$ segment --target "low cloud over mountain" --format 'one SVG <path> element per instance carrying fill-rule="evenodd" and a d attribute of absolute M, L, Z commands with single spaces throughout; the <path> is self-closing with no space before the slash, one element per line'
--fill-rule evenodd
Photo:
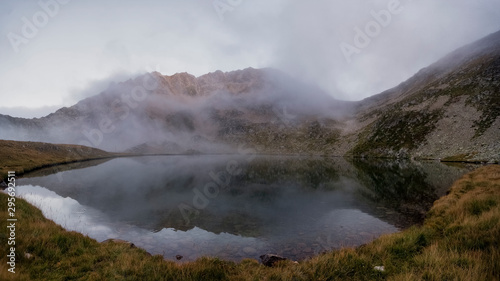
<path fill-rule="evenodd" d="M 252 147 L 259 152 L 373 156 L 439 158 L 498 161 L 500 149 L 500 92 L 500 31 L 481 40 L 457 50 L 394 88 L 359 102 L 348 102 L 336 100 L 317 87 L 300 82 L 275 69 L 247 69 L 224 73 L 219 71 L 196 77 L 187 73 L 165 76 L 157 72 L 148 73 L 111 86 L 99 94 L 86 99 L 69 108 L 63 108 L 43 118 L 23 119 L 0 115 L 0 138 L 7 139 L 83 144 L 111 151 L 124 151 L 140 153 L 209 153 L 234 152 L 242 145 Z"/>

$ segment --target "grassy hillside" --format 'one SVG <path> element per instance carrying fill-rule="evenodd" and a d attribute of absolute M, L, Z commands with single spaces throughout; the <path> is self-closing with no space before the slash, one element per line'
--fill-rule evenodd
<path fill-rule="evenodd" d="M 35 169 L 57 164 L 70 163 L 78 161 L 108 157 L 113 155 L 109 153 L 98 149 L 75 145 L 53 144 L 34 142 L 23 142 L 0 140 L 0 183 L 6 178 L 8 171 L 15 171 L 17 176 Z"/>
<path fill-rule="evenodd" d="M 23 200 L 16 199 L 17 232 L 16 243 L 16 275 L 7 272 L 6 255 L 0 257 L 0 280 L 7 280 L 286 280 L 499 280 L 500 268 L 498 261 L 500 257 L 500 166 L 491 164 L 466 175 L 455 183 L 448 195 L 436 201 L 423 225 L 413 227 L 400 233 L 383 236 L 371 243 L 355 249 L 344 249 L 324 254 L 300 263 L 284 262 L 273 268 L 266 267 L 253 260 L 246 260 L 238 264 L 213 258 L 203 258 L 191 263 L 177 264 L 172 261 L 164 261 L 161 256 L 150 256 L 144 251 L 126 244 L 112 243 L 101 243 L 77 233 L 66 231 L 51 221 L 45 219 L 40 211 Z M 7 218 L 7 196 L 1 192 L 0 217 Z M 7 232 L 3 230 L 0 234 L 0 245 L 7 246 Z M 374 270 L 374 266 L 385 266 L 385 272 Z M 1 228 L 6 230 L 6 221 L 2 220 Z"/>

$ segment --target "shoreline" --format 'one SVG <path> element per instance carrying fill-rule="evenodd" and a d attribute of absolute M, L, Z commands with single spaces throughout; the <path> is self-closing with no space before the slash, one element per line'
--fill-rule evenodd
<path fill-rule="evenodd" d="M 212 258 L 201 258 L 195 261 L 178 264 L 158 256 L 151 256 L 142 249 L 133 248 L 126 244 L 114 243 L 100 243 L 81 234 L 67 231 L 42 216 L 40 210 L 23 200 L 18 200 L 20 205 L 18 213 L 26 224 L 29 220 L 36 222 L 22 226 L 23 232 L 18 233 L 19 248 L 25 247 L 17 255 L 21 256 L 18 268 L 36 272 L 38 267 L 30 267 L 32 263 L 52 263 L 43 258 L 45 245 L 37 252 L 40 242 L 48 243 L 56 237 L 71 237 L 81 246 L 79 251 L 88 252 L 83 260 L 94 260 L 95 251 L 109 253 L 100 256 L 110 264 L 100 269 L 104 272 L 112 271 L 121 276 L 116 270 L 121 267 L 126 271 L 127 266 L 118 261 L 122 255 L 126 255 L 129 267 L 132 260 L 143 266 L 129 268 L 129 274 L 141 275 L 140 270 L 144 270 L 144 266 L 153 266 L 161 272 L 181 272 L 186 276 L 194 276 L 190 280 L 195 280 L 198 272 L 214 271 L 218 277 L 226 276 L 228 280 L 243 278 L 249 269 L 250 276 L 295 276 L 299 280 L 318 279 L 333 276 L 350 279 L 385 279 L 389 277 L 397 278 L 403 276 L 424 276 L 443 273 L 454 276 L 476 276 L 472 280 L 488 279 L 498 268 L 484 261 L 499 255 L 500 248 L 490 248 L 498 242 L 499 237 L 485 233 L 484 226 L 485 222 L 496 233 L 500 232 L 500 227 L 489 223 L 491 221 L 496 223 L 500 218 L 500 165 L 488 165 L 479 168 L 465 175 L 454 183 L 449 193 L 435 201 L 423 224 L 392 234 L 384 235 L 367 244 L 354 248 L 345 248 L 321 254 L 295 264 L 290 261 L 280 262 L 278 267 L 269 268 L 260 264 L 255 260 L 244 260 L 238 263 Z M 451 253 L 449 257 L 469 262 L 470 254 L 486 256 L 465 267 L 453 265 L 446 255 L 434 261 L 440 266 L 433 267 L 437 272 L 431 272 L 426 264 L 410 265 L 416 262 L 410 260 L 425 255 L 434 255 L 438 250 L 437 245 L 449 243 L 451 238 L 452 248 L 465 248 L 463 254 Z M 473 224 L 481 223 L 482 227 L 464 233 L 466 238 L 472 235 L 478 236 L 473 239 L 460 239 L 454 241 L 453 235 L 462 231 L 465 227 L 456 228 L 462 224 Z M 57 261 L 68 259 L 74 262 L 80 258 L 61 252 L 61 248 L 74 246 L 58 241 L 51 247 L 61 254 Z M 142 277 L 158 280 L 163 279 L 158 275 L 150 273 Z M 81 278 L 95 272 L 91 267 L 82 272 Z M 41 232 L 41 242 L 28 233 Z M 112 259 L 108 254 L 115 251 L 122 253 Z M 374 266 L 384 266 L 385 271 L 374 270 Z M 1 206 L 0 211 L 5 214 L 5 206 Z M 208 276 L 205 280 L 218 280 Z M 5 265 L 1 265 L 2 271 L 6 272 Z M 50 228 L 49 234 L 43 233 Z M 469 201 L 460 203 L 465 198 Z M 56 238 L 65 240 L 70 238 Z"/>
<path fill-rule="evenodd" d="M 216 153 L 182 154 L 184 153 L 177 154 L 169 153 L 161 154 L 157 153 L 153 154 L 137 154 L 115 153 L 109 153 L 110 156 L 84 158 L 43 164 L 27 168 L 21 168 L 21 170 L 14 170 L 17 176 L 21 177 L 26 174 L 37 171 L 42 169 L 78 163 L 82 163 L 96 160 L 100 160 L 120 158 L 147 157 L 170 156 L 194 156 L 192 157 L 201 156 L 237 156 L 242 154 L 232 153 Z M 257 157 L 261 156 L 282 157 L 310 157 L 333 158 L 356 159 L 360 159 L 367 160 L 371 159 L 378 160 L 388 160 L 397 161 L 401 160 L 416 161 L 434 161 L 442 163 L 472 164 L 481 165 L 497 165 L 500 163 L 490 163 L 487 161 L 452 160 L 448 160 L 429 158 L 399 158 L 377 157 L 367 157 L 347 156 L 304 154 L 283 154 L 258 153 L 254 154 L 251 154 Z M 0 176 L 0 183 L 2 183 L 5 179 L 1 173 Z"/>

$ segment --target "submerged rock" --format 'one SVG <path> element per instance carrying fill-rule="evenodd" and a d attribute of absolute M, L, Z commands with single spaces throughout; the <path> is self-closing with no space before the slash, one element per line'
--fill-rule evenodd
<path fill-rule="evenodd" d="M 110 243 L 125 244 L 129 245 L 131 248 L 135 248 L 136 246 L 132 243 L 131 242 L 119 239 L 108 239 L 102 242 L 103 243 Z"/>
<path fill-rule="evenodd" d="M 245 247 L 244 249 L 243 247 L 243 252 L 248 255 L 252 255 L 256 253 L 257 251 L 257 250 L 251 247 Z"/>
<path fill-rule="evenodd" d="M 260 258 L 262 262 L 265 266 L 272 267 L 276 262 L 284 260 L 288 260 L 285 258 L 277 255 L 271 254 L 264 254 L 266 255 L 261 255 Z"/>

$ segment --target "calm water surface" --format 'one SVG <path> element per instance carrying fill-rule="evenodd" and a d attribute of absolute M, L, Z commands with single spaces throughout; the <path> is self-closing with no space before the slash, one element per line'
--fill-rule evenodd
<path fill-rule="evenodd" d="M 435 162 L 346 160 L 341 158 L 302 157 L 196 156 L 151 156 L 147 157 L 121 158 L 98 162 L 90 162 L 38 171 L 18 180 L 18 191 L 21 196 L 41 209 L 46 217 L 68 229 L 80 232 L 100 241 L 112 238 L 127 240 L 153 254 L 162 254 L 168 260 L 182 254 L 182 261 L 195 259 L 201 256 L 213 256 L 236 261 L 246 258 L 257 258 L 261 254 L 274 253 L 296 260 L 307 258 L 324 251 L 346 246 L 354 246 L 366 243 L 385 233 L 392 233 L 421 221 L 434 200 L 444 194 L 453 181 L 468 171 L 470 167 L 454 167 Z"/>

